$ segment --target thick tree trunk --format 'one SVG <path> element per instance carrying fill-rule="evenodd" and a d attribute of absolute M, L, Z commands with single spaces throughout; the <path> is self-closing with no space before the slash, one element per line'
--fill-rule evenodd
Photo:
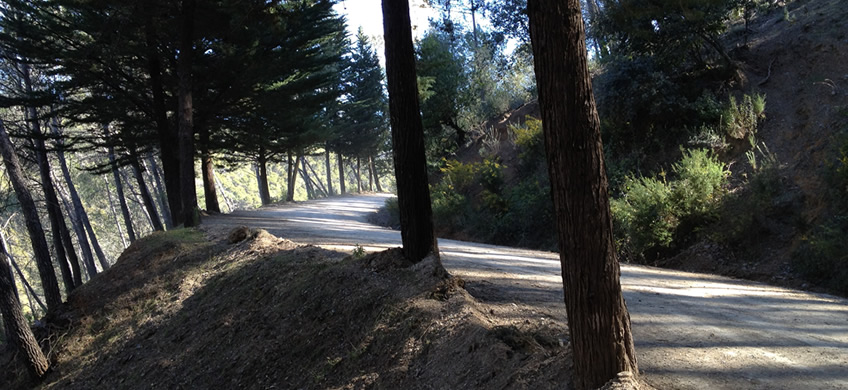
<path fill-rule="evenodd" d="M 383 190 L 380 183 L 379 175 L 378 175 L 376 170 L 373 156 L 369 156 L 369 163 L 372 174 L 376 188 L 377 192 L 381 193 L 384 191 Z"/>
<path fill-rule="evenodd" d="M 167 228 L 170 229 L 174 227 L 174 224 L 171 218 L 172 215 L 169 209 L 168 197 L 166 191 L 160 176 L 158 164 L 156 162 L 156 157 L 151 153 L 147 153 L 147 162 L 150 166 L 148 170 L 152 175 L 155 185 L 157 194 L 156 199 Z"/>
<path fill-rule="evenodd" d="M 257 177 L 260 199 L 263 206 L 271 203 L 267 172 L 267 159 L 263 148 L 260 148 L 257 163 Z"/>
<path fill-rule="evenodd" d="M 166 220 L 169 228 L 181 224 L 183 215 L 180 187 L 180 155 L 178 134 L 168 122 L 165 99 L 165 90 L 163 85 L 160 58 L 157 47 L 153 21 L 151 13 L 147 13 L 145 24 L 145 35 L 147 50 L 147 65 L 150 78 L 153 101 L 153 114 L 159 139 L 159 143 L 168 208 L 163 208 L 163 214 L 166 209 L 169 214 Z"/>
<path fill-rule="evenodd" d="M 44 312 L 47 312 L 47 308 L 37 295 L 34 289 L 27 280 L 19 266 L 17 264 L 14 258 L 8 250 L 8 245 L 5 237 L 5 233 L 0 228 L 0 249 L 2 250 L 2 254 L 8 258 L 10 264 L 14 269 L 28 293 L 27 294 L 29 299 L 30 294 L 34 298 L 36 302 Z M 32 310 L 34 316 L 36 311 Z M 34 309 L 31 304 L 30 305 L 31 309 Z"/>
<path fill-rule="evenodd" d="M 129 237 L 130 242 L 134 242 L 136 238 L 135 232 L 133 228 L 132 219 L 125 196 L 123 186 L 120 175 L 119 170 L 114 153 L 114 147 L 110 145 L 108 147 L 108 155 L 115 184 L 116 192 L 127 233 Z"/>
<path fill-rule="evenodd" d="M 143 176 L 143 170 L 136 153 L 132 154 L 130 163 L 136 182 L 141 199 L 149 217 L 154 231 L 163 231 L 164 227 L 160 219 L 152 197 Z"/>
<path fill-rule="evenodd" d="M 344 171 L 344 159 L 342 154 L 338 152 L 338 166 L 339 176 L 340 190 L 340 194 L 343 195 L 346 193 L 346 187 Z"/>
<path fill-rule="evenodd" d="M 179 131 L 180 181 L 180 196 L 182 201 L 183 223 L 185 227 L 194 227 L 200 224 L 200 216 L 197 204 L 197 199 L 195 183 L 194 156 L 194 130 L 192 89 L 193 85 L 192 79 L 194 27 L 195 10 L 196 4 L 195 0 L 182 0 L 180 47 L 178 62 L 179 86 Z"/>
<path fill-rule="evenodd" d="M 21 210 L 24 216 L 26 226 L 30 237 L 31 243 L 49 312 L 56 311 L 62 302 L 58 284 L 51 260 L 48 246 L 36 207 L 25 181 L 23 173 L 8 134 L 1 119 L 0 121 L 0 149 L 6 170 L 19 202 Z"/>
<path fill-rule="evenodd" d="M 431 204 L 426 166 L 423 132 L 417 88 L 417 83 L 408 0 L 382 0 L 384 27 L 386 67 L 395 168 L 400 216 L 403 251 L 406 257 L 413 262 L 418 262 L 431 253 L 438 255 L 438 248 L 433 225 Z"/>
<path fill-rule="evenodd" d="M 102 175 L 103 179 L 108 202 L 110 209 L 110 211 L 118 233 L 118 235 L 122 242 L 123 248 L 127 248 L 128 244 L 125 238 L 113 200 L 111 191 L 109 187 L 109 182 L 105 175 Z"/>
<path fill-rule="evenodd" d="M 638 372 L 629 316 L 621 291 L 619 265 L 613 238 L 599 121 L 588 70 L 584 27 L 578 0 L 529 0 L 530 28 L 552 194 L 556 215 L 565 298 L 573 352 L 575 385 L 577 389 L 589 389 L 601 387 L 620 372 L 629 371 L 635 376 Z"/>
<path fill-rule="evenodd" d="M 206 211 L 220 213 L 221 211 L 216 190 L 214 172 L 214 166 L 209 147 L 210 137 L 208 128 L 204 126 L 199 129 L 201 156 L 201 161 L 202 177 L 204 190 Z"/>
<path fill-rule="evenodd" d="M 64 180 L 67 186 L 73 207 L 65 205 L 72 223 L 81 250 L 83 255 L 83 262 L 86 266 L 89 278 L 93 277 L 97 272 L 91 247 L 86 236 L 84 225 L 86 224 L 90 225 L 87 214 L 72 179 L 65 156 L 64 147 L 64 141 L 62 137 L 62 132 L 59 127 L 58 119 L 54 117 L 51 121 L 50 125 L 52 132 L 57 138 L 57 155 Z M 95 235 L 92 233 L 91 238 L 92 244 L 98 252 L 98 256 L 103 256 L 102 261 L 106 261 Z M 56 186 L 61 195 L 63 190 L 61 185 Z"/>
<path fill-rule="evenodd" d="M 49 364 L 38 344 L 23 315 L 17 293 L 12 271 L 4 255 L 0 262 L 0 311 L 7 334 L 11 336 L 8 341 L 12 347 L 25 361 L 27 369 L 33 377 L 40 378 L 45 375 L 49 368 Z"/>
<path fill-rule="evenodd" d="M 325 162 L 327 185 L 327 190 L 328 196 L 334 196 L 334 191 L 332 183 L 332 172 L 330 158 L 330 150 L 328 146 L 325 146 Z"/>

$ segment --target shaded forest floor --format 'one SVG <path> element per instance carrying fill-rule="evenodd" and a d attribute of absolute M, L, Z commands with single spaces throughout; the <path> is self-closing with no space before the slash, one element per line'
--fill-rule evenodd
<path fill-rule="evenodd" d="M 0 388 L 85 389 L 102 388 L 323 388 L 332 389 L 376 388 L 562 388 L 570 379 L 571 356 L 564 323 L 493 309 L 468 294 L 461 279 L 449 277 L 440 264 L 430 259 L 412 267 L 404 262 L 397 249 L 359 257 L 280 239 L 262 230 L 243 229 L 227 237 L 207 237 L 201 231 L 183 230 L 152 234 L 129 247 L 114 266 L 73 293 L 59 322 L 39 330 L 54 369 L 42 384 L 35 386 L 20 381 L 26 372 L 4 355 Z"/>

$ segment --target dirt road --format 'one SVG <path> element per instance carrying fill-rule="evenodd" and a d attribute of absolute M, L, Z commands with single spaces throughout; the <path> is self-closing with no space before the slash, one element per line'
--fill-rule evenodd
<path fill-rule="evenodd" d="M 848 300 L 711 275 L 690 273 L 639 266 L 622 265 L 622 283 L 631 316 L 640 368 L 647 382 L 660 389 L 848 389 Z M 534 251 L 439 239 L 443 262 L 450 272 L 465 279 L 469 290 L 478 299 L 506 306 L 517 304 L 535 309 L 529 312 L 562 320 L 565 316 L 558 258 L 554 253 Z M 264 208 L 205 218 L 204 226 L 222 228 L 240 225 L 263 228 L 281 237 L 349 252 L 358 244 L 370 251 L 401 245 L 399 232 L 367 224 L 365 216 L 380 207 L 389 194 L 340 197 Z"/>

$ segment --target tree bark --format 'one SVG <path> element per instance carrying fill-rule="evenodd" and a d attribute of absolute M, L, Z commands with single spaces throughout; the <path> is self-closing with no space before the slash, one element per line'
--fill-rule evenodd
<path fill-rule="evenodd" d="M 150 166 L 149 171 L 154 179 L 157 195 L 156 199 L 167 228 L 170 229 L 174 227 L 174 223 L 171 218 L 172 214 L 169 208 L 168 196 L 162 182 L 159 172 L 159 168 L 156 159 L 152 152 L 147 155 L 147 161 Z"/>
<path fill-rule="evenodd" d="M 178 134 L 173 129 L 168 120 L 165 99 L 165 90 L 163 84 L 160 57 L 158 52 L 153 21 L 151 13 L 147 13 L 145 24 L 145 35 L 147 50 L 147 65 L 150 79 L 153 102 L 153 113 L 159 138 L 160 156 L 162 165 L 168 208 L 163 208 L 163 213 L 168 212 L 166 220 L 169 228 L 181 224 L 183 215 L 180 185 L 180 155 Z"/>
<path fill-rule="evenodd" d="M 139 160 L 137 153 L 133 153 L 130 157 L 130 163 L 144 207 L 147 211 L 152 226 L 155 231 L 163 231 L 164 227 L 159 217 L 159 215 L 148 187 L 144 179 L 143 173 L 143 169 Z"/>
<path fill-rule="evenodd" d="M 48 246 L 35 204 L 25 182 L 23 173 L 8 134 L 1 119 L 0 122 L 0 149 L 6 170 L 20 204 L 30 238 L 33 251 L 41 280 L 49 313 L 56 311 L 62 303 L 61 295 L 55 273 L 52 265 Z"/>
<path fill-rule="evenodd" d="M 263 206 L 271 203 L 270 193 L 267 174 L 267 160 L 264 149 L 260 147 L 257 163 L 257 177 L 260 199 Z"/>
<path fill-rule="evenodd" d="M 376 188 L 377 192 L 382 193 L 383 191 L 382 187 L 380 183 L 380 180 L 375 167 L 374 160 L 373 156 L 369 156 L 369 163 L 372 174 Z"/>
<path fill-rule="evenodd" d="M 334 191 L 332 183 L 332 172 L 330 160 L 330 150 L 328 146 L 329 145 L 325 145 L 325 164 L 326 170 L 327 188 L 328 196 L 334 196 Z"/>
<path fill-rule="evenodd" d="M 338 159 L 339 180 L 340 184 L 340 194 L 343 195 L 346 193 L 345 177 L 344 172 L 344 159 L 342 153 L 337 153 Z"/>
<path fill-rule="evenodd" d="M 403 251 L 406 257 L 413 262 L 418 262 L 431 253 L 438 255 L 438 247 L 434 231 L 426 165 L 423 132 L 417 88 L 417 82 L 408 0 L 382 0 L 384 28 L 387 82 L 389 97 L 392 139 L 400 216 Z"/>
<path fill-rule="evenodd" d="M 71 219 L 83 256 L 83 261 L 86 266 L 89 278 L 93 277 L 97 272 L 92 251 L 93 246 L 102 262 L 105 262 L 105 257 L 95 235 L 91 232 L 91 247 L 86 236 L 84 225 L 90 226 L 87 213 L 82 203 L 70 173 L 65 156 L 63 134 L 59 127 L 59 123 L 57 118 L 53 117 L 50 123 L 51 131 L 57 138 L 57 155 L 64 180 L 67 186 L 73 208 L 66 204 L 66 208 Z M 61 195 L 62 186 L 56 186 L 59 190 Z M 103 268 L 107 270 L 108 266 Z"/>
<path fill-rule="evenodd" d="M 116 192 L 127 233 L 128 236 L 131 243 L 137 239 L 133 228 L 131 215 L 127 204 L 119 171 L 114 152 L 114 147 L 110 144 L 108 147 L 108 156 L 115 184 Z M 108 134 L 108 126 L 104 125 L 104 128 Z"/>
<path fill-rule="evenodd" d="M 204 126 L 199 129 L 201 156 L 201 161 L 202 177 L 204 190 L 206 210 L 210 212 L 220 213 L 221 211 L 216 190 L 214 172 L 214 166 L 209 147 L 210 137 L 208 128 Z"/>
<path fill-rule="evenodd" d="M 17 293 L 11 268 L 5 256 L 0 261 L 0 310 L 7 333 L 11 336 L 8 341 L 14 351 L 19 352 L 24 361 L 29 372 L 34 378 L 40 378 L 46 374 L 49 368 L 49 364 L 38 344 L 23 315 Z"/>
<path fill-rule="evenodd" d="M 178 62 L 179 84 L 179 131 L 180 181 L 180 196 L 182 201 L 183 223 L 185 227 L 194 227 L 200 224 L 200 216 L 197 204 L 197 199 L 195 183 L 194 158 L 194 133 L 192 89 L 193 87 L 192 74 L 193 58 L 194 24 L 196 0 L 182 0 L 180 47 Z"/>
<path fill-rule="evenodd" d="M 530 0 L 528 5 L 531 37 L 553 201 L 555 207 L 566 308 L 573 349 L 575 385 L 577 389 L 589 389 L 601 387 L 620 372 L 628 371 L 637 376 L 638 372 L 629 316 L 621 291 L 619 265 L 614 244 L 599 122 L 588 69 L 584 27 L 578 0 Z"/>
<path fill-rule="evenodd" d="M 122 182 L 126 189 L 125 193 L 129 193 L 132 197 L 127 199 L 134 201 L 137 206 L 141 207 L 143 215 L 152 229 L 153 226 L 153 221 L 148 211 L 144 206 L 144 202 L 141 198 L 138 191 L 134 188 L 134 185 L 132 181 L 129 177 L 125 170 L 119 169 L 119 173 L 123 181 Z M 138 235 L 143 237 L 143 231 Z"/>

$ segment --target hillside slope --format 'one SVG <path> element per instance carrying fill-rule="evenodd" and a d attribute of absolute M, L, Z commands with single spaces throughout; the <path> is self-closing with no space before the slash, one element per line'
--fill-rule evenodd
<path fill-rule="evenodd" d="M 477 301 L 464 290 L 462 280 L 449 277 L 440 264 L 430 259 L 414 266 L 405 263 L 397 249 L 360 258 L 276 238 L 263 230 L 239 229 L 244 240 L 230 245 L 223 237 L 208 238 L 194 229 L 157 233 L 135 242 L 112 268 L 76 291 L 69 300 L 65 327 L 51 326 L 48 337 L 53 371 L 37 389 L 236 388 L 523 388 L 532 389 L 559 388 L 570 379 L 570 357 L 564 324 L 550 321 L 527 321 L 498 317 L 490 307 Z M 0 379 L 1 388 L 27 388 L 22 368 L 4 359 L 5 374 Z"/>

